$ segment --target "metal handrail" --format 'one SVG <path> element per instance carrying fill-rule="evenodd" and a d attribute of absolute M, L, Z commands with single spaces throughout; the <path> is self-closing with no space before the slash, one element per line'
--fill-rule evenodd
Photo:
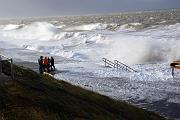
<path fill-rule="evenodd" d="M 137 71 L 130 67 L 121 62 L 117 61 L 119 60 L 114 60 L 115 65 L 120 66 L 118 67 L 123 67 L 127 70 L 125 71 L 130 71 L 137 72 Z"/>
<path fill-rule="evenodd" d="M 111 61 L 105 58 L 101 59 L 105 62 L 105 67 L 114 67 L 115 69 L 115 64 Z"/>
<path fill-rule="evenodd" d="M 112 68 L 122 69 L 128 71 L 130 71 L 137 72 L 137 71 L 130 67 L 121 62 L 117 61 L 119 60 L 114 60 L 114 62 L 111 61 L 105 58 L 101 59 L 104 61 L 105 65 L 105 67 L 112 67 L 110 68 L 114 67 Z"/>

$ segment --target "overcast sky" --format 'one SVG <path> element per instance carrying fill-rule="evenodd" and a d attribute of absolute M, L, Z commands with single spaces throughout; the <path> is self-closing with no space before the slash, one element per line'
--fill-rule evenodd
<path fill-rule="evenodd" d="M 137 11 L 144 10 L 163 9 L 180 8 L 180 0 L 0 0 L 0 18 L 6 18 L 21 17 L 42 16 L 47 16 L 76 15 L 94 14 L 109 13 L 117 13 L 127 11 Z"/>

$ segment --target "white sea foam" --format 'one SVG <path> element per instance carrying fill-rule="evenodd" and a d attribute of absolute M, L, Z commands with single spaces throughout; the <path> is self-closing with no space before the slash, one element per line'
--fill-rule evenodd
<path fill-rule="evenodd" d="M 20 28 L 24 26 L 24 24 L 16 25 L 18 24 L 10 24 L 6 25 L 2 25 L 1 24 L 0 29 L 7 31 L 5 30 L 11 31 L 9 30 L 14 30 Z"/>
<path fill-rule="evenodd" d="M 180 55 L 178 51 L 180 51 L 180 44 L 179 37 L 180 27 L 179 23 L 174 25 L 161 27 L 156 29 L 152 29 L 139 32 L 133 32 L 127 33 L 119 32 L 119 34 L 114 35 L 109 38 L 109 39 L 113 39 L 112 42 L 110 49 L 109 55 L 107 55 L 107 57 L 120 60 L 129 63 L 135 63 L 154 62 L 165 62 L 174 60 L 180 58 Z"/>
<path fill-rule="evenodd" d="M 58 30 L 57 29 L 56 27 L 51 24 L 44 22 L 36 22 L 28 25 L 24 25 L 21 29 L 17 29 L 12 31 L 4 31 L 0 34 L 4 37 L 8 39 L 10 39 L 21 40 L 23 44 L 23 41 L 28 40 L 30 41 L 35 40 L 50 40 Z"/>
<path fill-rule="evenodd" d="M 106 29 L 107 25 L 108 24 L 95 23 L 97 24 L 89 24 L 77 26 L 70 27 L 65 30 L 71 30 L 69 31 L 76 30 L 88 30 L 86 31 L 91 30 L 102 30 Z"/>
<path fill-rule="evenodd" d="M 61 25 L 56 27 L 59 29 L 61 29 L 67 26 L 65 25 Z"/>
<path fill-rule="evenodd" d="M 153 28 L 138 32 L 138 31 L 131 32 L 123 31 L 107 32 L 109 31 L 97 31 L 106 28 L 106 25 L 97 23 L 98 24 L 92 24 L 84 25 L 76 27 L 71 27 L 70 30 L 98 30 L 92 32 L 86 31 L 82 31 L 74 32 L 76 31 L 65 32 L 58 30 L 56 26 L 46 22 L 36 22 L 24 26 L 20 29 L 16 29 L 18 25 L 12 29 L 8 31 L 6 30 L 1 30 L 0 35 L 1 41 L 2 41 L 32 50 L 34 50 L 42 52 L 46 52 L 65 57 L 69 58 L 88 59 L 93 60 L 93 59 L 97 60 L 101 60 L 102 56 L 112 60 L 116 59 L 129 64 L 135 64 L 151 62 L 162 62 L 171 61 L 180 58 L 179 50 L 180 52 L 180 42 L 179 40 L 180 24 L 159 27 L 154 29 Z M 142 25 L 140 23 L 129 23 L 129 25 L 136 26 Z"/>
<path fill-rule="evenodd" d="M 180 104 L 179 97 L 179 81 L 172 80 L 171 71 L 169 66 L 169 62 L 180 58 L 180 25 L 179 23 L 172 25 L 159 26 L 142 29 L 139 31 L 135 28 L 141 27 L 142 23 L 131 23 L 121 26 L 119 30 L 113 31 L 106 29 L 106 24 L 99 24 L 101 23 L 76 26 L 72 26 L 64 30 L 65 26 L 61 28 L 61 25 L 56 26 L 47 22 L 34 22 L 36 23 L 27 24 L 20 27 L 16 26 L 8 25 L 0 27 L 0 53 L 3 53 L 17 59 L 32 61 L 37 61 L 39 55 L 44 55 L 51 54 L 58 58 L 55 59 L 56 67 L 61 73 L 54 76 L 58 79 L 62 79 L 72 83 L 72 84 L 79 85 L 86 88 L 121 100 L 140 101 L 144 101 L 151 104 L 152 102 L 167 99 L 168 102 Z M 125 70 L 118 70 L 111 68 L 105 68 L 101 58 L 105 58 L 112 60 L 116 59 L 129 65 L 133 68 L 138 71 L 137 73 L 124 71 Z M 180 75 L 178 71 L 175 71 L 175 77 L 179 79 Z"/>
<path fill-rule="evenodd" d="M 140 23 L 126 23 L 128 24 L 124 24 L 120 26 L 119 30 L 124 30 L 131 31 L 135 31 L 143 25 Z"/>

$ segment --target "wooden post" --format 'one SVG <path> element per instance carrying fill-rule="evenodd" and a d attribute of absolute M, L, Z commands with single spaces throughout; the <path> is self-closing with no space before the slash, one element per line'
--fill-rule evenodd
<path fill-rule="evenodd" d="M 11 78 L 14 79 L 14 75 L 13 66 L 13 61 L 11 57 Z"/>
<path fill-rule="evenodd" d="M 2 72 L 2 59 L 0 54 L 0 76 Z"/>

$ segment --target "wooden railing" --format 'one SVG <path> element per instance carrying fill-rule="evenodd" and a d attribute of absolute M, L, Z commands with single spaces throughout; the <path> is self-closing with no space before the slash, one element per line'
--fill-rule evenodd
<path fill-rule="evenodd" d="M 9 58 L 3 55 L 0 55 L 0 76 L 3 71 L 3 64 L 2 66 L 3 61 L 6 61 L 10 63 L 11 77 L 13 79 L 14 79 L 14 75 L 13 64 L 13 59 L 11 58 Z"/>
<path fill-rule="evenodd" d="M 105 62 L 105 67 L 109 67 L 113 68 L 120 69 L 127 71 L 133 72 L 137 72 L 137 71 L 130 67 L 121 62 L 117 61 L 119 60 L 114 60 L 114 62 L 111 61 L 105 58 L 103 58 L 104 64 Z"/>

